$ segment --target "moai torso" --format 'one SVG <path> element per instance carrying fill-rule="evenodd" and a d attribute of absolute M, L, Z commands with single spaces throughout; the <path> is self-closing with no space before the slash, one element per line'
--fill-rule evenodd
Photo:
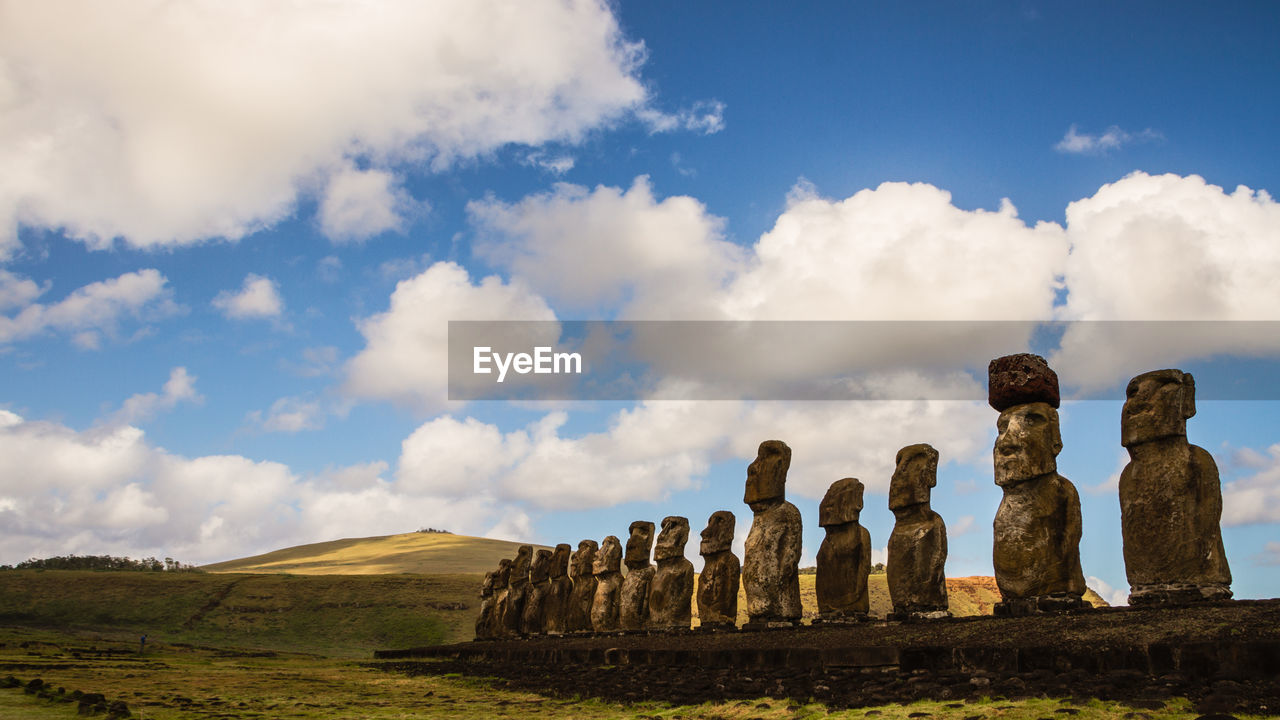
<path fill-rule="evenodd" d="M 594 540 L 583 540 L 579 543 L 578 550 L 570 557 L 570 566 L 572 570 L 572 586 L 566 611 L 566 632 L 588 632 L 592 630 L 592 608 L 597 588 L 597 583 L 593 567 L 598 547 Z"/>
<path fill-rule="evenodd" d="M 486 639 L 490 637 L 491 624 L 495 600 L 494 595 L 494 585 L 497 571 L 489 571 L 485 576 L 480 593 L 481 601 L 480 613 L 475 623 L 475 639 Z"/>
<path fill-rule="evenodd" d="M 549 574 L 551 551 L 539 548 L 531 565 L 528 590 L 521 622 L 522 634 L 529 635 L 543 634 L 542 626 L 544 609 L 549 589 Z"/>
<path fill-rule="evenodd" d="M 567 572 L 572 547 L 567 544 L 561 543 L 556 546 L 550 559 L 548 592 L 543 604 L 542 626 L 544 633 L 557 634 L 565 632 L 572 584 Z"/>
<path fill-rule="evenodd" d="M 741 572 L 740 562 L 731 550 L 737 518 L 730 511 L 717 511 L 709 518 L 707 526 L 701 533 L 700 553 L 704 559 L 704 568 L 698 579 L 697 597 L 700 626 L 708 628 L 720 627 L 727 628 L 736 626 Z"/>
<path fill-rule="evenodd" d="M 671 515 L 663 520 L 654 555 L 657 565 L 651 586 L 649 600 L 649 627 L 653 629 L 690 629 L 694 583 L 694 569 L 692 563 L 684 557 L 684 551 L 689 535 L 689 524 L 687 518 Z"/>
<path fill-rule="evenodd" d="M 512 562 L 509 579 L 507 600 L 503 616 L 503 623 L 505 634 L 514 636 L 522 634 L 523 628 L 523 612 L 527 600 L 529 573 L 532 557 L 532 545 L 523 545 L 518 547 L 517 556 Z"/>
<path fill-rule="evenodd" d="M 1164 603 L 1231 598 L 1231 576 L 1221 538 L 1220 523 L 1222 508 L 1220 480 L 1216 463 L 1208 452 L 1186 440 L 1186 420 L 1195 414 L 1193 376 L 1177 370 L 1162 370 L 1141 374 L 1129 382 L 1121 422 L 1122 442 L 1131 456 L 1120 477 L 1119 492 L 1126 572 L 1131 588 L 1130 604 Z"/>
<path fill-rule="evenodd" d="M 496 638 L 506 636 L 505 617 L 506 611 L 509 604 L 509 580 L 512 561 L 505 558 L 499 561 L 499 566 L 494 578 L 494 598 L 491 614 L 488 620 L 487 637 Z"/>
<path fill-rule="evenodd" d="M 620 571 L 622 553 L 620 542 L 616 536 L 608 536 L 604 540 L 595 556 L 593 568 L 596 581 L 596 590 L 591 609 L 592 628 L 596 632 L 614 632 L 620 629 L 619 616 L 622 579 Z"/>
<path fill-rule="evenodd" d="M 936 483 L 938 452 L 926 443 L 904 447 L 897 455 L 895 472 L 891 481 L 889 506 L 895 515 L 895 525 L 887 546 L 886 574 L 891 600 L 896 614 L 940 613 L 947 610 L 948 602 L 945 580 L 945 563 L 947 555 L 947 542 L 945 525 L 941 517 L 929 507 L 931 489 Z"/>
<path fill-rule="evenodd" d="M 818 551 L 815 583 L 819 615 L 824 619 L 864 617 L 869 611 L 868 578 L 870 570 L 871 551 L 869 532 L 858 523 L 863 505 L 863 484 L 855 478 L 846 478 L 832 484 L 820 504 L 819 523 L 827 533 Z"/>
<path fill-rule="evenodd" d="M 619 623 L 622 630 L 633 631 L 643 630 L 647 626 L 649 614 L 649 596 L 655 571 L 650 559 L 654 535 L 654 523 L 646 521 L 635 521 L 630 526 L 624 561 L 628 570 L 621 585 Z"/>
<path fill-rule="evenodd" d="M 753 510 L 753 522 L 745 546 L 742 579 L 750 622 L 797 622 L 801 616 L 798 567 L 802 540 L 802 526 L 800 512 L 785 499 L 785 480 L 790 461 L 790 448 L 780 441 L 766 441 L 760 445 L 757 458 L 749 467 L 744 500 Z"/>

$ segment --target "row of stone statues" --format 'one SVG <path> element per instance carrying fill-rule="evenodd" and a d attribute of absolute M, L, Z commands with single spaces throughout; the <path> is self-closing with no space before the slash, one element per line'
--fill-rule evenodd
<path fill-rule="evenodd" d="M 1210 454 L 1186 440 L 1186 420 L 1195 414 L 1193 377 L 1175 369 L 1137 375 L 1127 386 L 1120 438 L 1132 458 L 1121 475 L 1119 488 L 1126 571 L 1132 590 L 1130 604 L 1171 603 L 1230 598 L 1230 576 L 1220 535 L 1221 495 L 1218 471 Z M 1087 608 L 1079 551 L 1082 525 L 1078 494 L 1071 482 L 1057 472 L 1056 458 L 1062 448 L 1057 409 L 1060 403 L 1057 376 L 1038 355 L 1022 354 L 993 359 L 989 367 L 989 402 L 999 413 L 993 456 L 995 482 L 1004 492 L 993 525 L 993 565 L 1002 600 L 995 613 L 1015 615 Z M 566 543 L 534 555 L 528 544 L 484 579 L 478 638 L 557 633 L 689 629 L 695 585 L 693 567 L 683 555 L 690 529 L 686 517 L 664 518 L 651 565 L 654 523 L 639 520 L 630 525 L 625 557 L 617 537 L 582 541 L 574 554 Z M 747 600 L 748 629 L 792 626 L 801 620 L 799 569 L 802 524 L 799 510 L 784 497 L 792 451 L 784 442 L 764 441 L 748 469 L 744 501 L 754 513 L 741 566 L 731 550 L 736 518 L 728 511 L 713 512 L 700 536 L 704 568 L 696 588 L 701 627 L 712 631 L 736 626 L 739 579 Z M 898 451 L 888 498 L 896 522 L 888 543 L 886 569 L 894 619 L 930 619 L 949 616 L 944 566 L 947 554 L 945 523 L 929 506 L 940 454 L 928 444 L 915 444 Z M 856 478 L 833 482 L 819 505 L 819 523 L 826 534 L 816 558 L 817 622 L 853 622 L 867 617 L 871 545 L 868 531 L 859 524 L 865 486 Z"/>

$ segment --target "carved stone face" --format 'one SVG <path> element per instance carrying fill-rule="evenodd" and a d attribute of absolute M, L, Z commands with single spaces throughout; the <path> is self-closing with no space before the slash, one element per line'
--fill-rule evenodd
<path fill-rule="evenodd" d="M 1186 420 L 1196 414 L 1194 379 L 1191 374 L 1172 369 L 1148 372 L 1134 377 L 1127 385 L 1126 398 L 1121 417 L 1121 444 L 1126 447 L 1165 437 L 1186 435 Z"/>
<path fill-rule="evenodd" d="M 550 564 L 548 573 L 550 578 L 560 578 L 566 575 L 571 552 L 571 546 L 565 543 L 562 543 L 557 545 L 552 553 L 550 560 Z"/>
<path fill-rule="evenodd" d="M 598 544 L 593 540 L 583 539 L 579 544 L 578 549 L 571 557 L 570 561 L 573 577 L 580 577 L 594 574 L 594 565 Z"/>
<path fill-rule="evenodd" d="M 536 554 L 532 563 L 530 573 L 530 581 L 535 583 L 548 581 L 549 577 L 550 559 L 551 561 L 552 551 L 545 549 L 539 549 Z"/>
<path fill-rule="evenodd" d="M 518 549 L 516 557 L 512 563 L 510 579 L 510 583 L 518 583 L 527 581 L 533 554 L 532 545 L 521 545 Z"/>
<path fill-rule="evenodd" d="M 512 560 L 503 558 L 499 562 L 499 567 L 495 574 L 494 585 L 495 592 L 502 590 L 508 587 L 512 564 Z"/>
<path fill-rule="evenodd" d="M 497 571 L 491 571 L 486 574 L 482 583 L 481 592 L 480 596 L 483 598 L 487 598 L 492 596 L 494 592 L 494 586 L 497 574 Z"/>
<path fill-rule="evenodd" d="M 752 506 L 764 501 L 785 499 L 785 484 L 791 458 L 791 448 L 781 441 L 771 440 L 760 443 L 757 457 L 748 467 L 744 502 Z"/>
<path fill-rule="evenodd" d="M 1056 471 L 1056 457 L 1062 448 L 1057 411 L 1046 403 L 1038 402 L 1010 407 L 1002 412 L 997 422 L 998 436 L 993 450 L 996 484 L 1003 487 L 1009 486 Z"/>
<path fill-rule="evenodd" d="M 654 553 L 654 560 L 660 560 L 683 557 L 685 546 L 689 538 L 689 523 L 687 518 L 679 516 L 668 516 L 662 520 L 662 530 L 659 535 Z"/>
<path fill-rule="evenodd" d="M 644 521 L 634 521 L 629 527 L 629 537 L 626 544 L 626 551 L 624 561 L 628 567 L 644 567 L 650 563 L 650 557 L 653 544 L 655 526 L 652 522 Z"/>
<path fill-rule="evenodd" d="M 819 505 L 819 525 L 824 527 L 849 523 L 858 521 L 864 505 L 864 485 L 857 478 L 844 478 L 832 484 Z"/>
<path fill-rule="evenodd" d="M 706 528 L 701 532 L 700 555 L 707 555 L 728 551 L 731 547 L 735 533 L 736 519 L 733 513 L 729 511 L 717 511 L 710 516 Z"/>
<path fill-rule="evenodd" d="M 620 572 L 622 553 L 621 545 L 619 539 L 615 536 L 610 535 L 605 538 L 594 558 L 593 567 L 593 574 L 598 575 L 610 572 Z"/>
<path fill-rule="evenodd" d="M 897 453 L 895 470 L 892 476 L 889 497 L 889 509 L 894 510 L 921 504 L 927 504 L 930 500 L 930 489 L 936 485 L 936 477 L 939 455 L 936 449 L 927 444 L 915 444 L 903 448 Z"/>

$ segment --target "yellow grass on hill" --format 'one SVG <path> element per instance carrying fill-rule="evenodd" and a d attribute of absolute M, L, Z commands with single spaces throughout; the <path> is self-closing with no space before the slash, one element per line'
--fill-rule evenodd
<path fill-rule="evenodd" d="M 445 533 L 415 533 L 363 538 L 351 538 L 286 548 L 255 556 L 202 566 L 203 570 L 214 573 L 281 573 L 315 575 L 366 575 L 408 573 L 417 574 L 447 574 L 484 573 L 496 568 L 501 558 L 514 558 L 521 543 Z M 543 547 L 534 545 L 535 551 Z"/>

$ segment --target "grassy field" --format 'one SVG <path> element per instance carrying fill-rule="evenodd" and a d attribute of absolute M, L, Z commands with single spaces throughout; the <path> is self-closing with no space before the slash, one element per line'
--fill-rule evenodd
<path fill-rule="evenodd" d="M 411 573 L 416 574 L 482 574 L 496 568 L 501 558 L 514 558 L 521 543 L 445 533 L 407 533 L 398 535 L 345 539 L 286 548 L 255 556 L 203 566 L 204 571 L 218 573 L 288 573 L 314 575 L 358 575 Z M 535 551 L 544 547 L 535 545 Z"/>

